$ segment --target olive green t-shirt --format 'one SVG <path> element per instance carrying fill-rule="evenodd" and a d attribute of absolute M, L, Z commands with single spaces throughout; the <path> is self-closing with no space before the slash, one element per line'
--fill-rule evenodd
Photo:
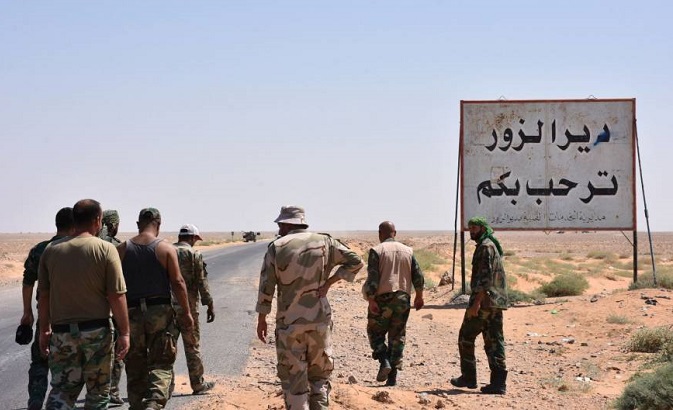
<path fill-rule="evenodd" d="M 97 237 L 80 235 L 76 237 L 68 237 L 52 242 L 45 250 L 40 260 L 38 286 L 41 291 L 48 291 L 50 296 L 50 320 L 52 324 L 66 324 L 110 317 L 110 305 L 107 298 L 109 294 L 126 294 L 126 286 L 123 275 L 120 258 L 116 249 L 112 244 Z"/>

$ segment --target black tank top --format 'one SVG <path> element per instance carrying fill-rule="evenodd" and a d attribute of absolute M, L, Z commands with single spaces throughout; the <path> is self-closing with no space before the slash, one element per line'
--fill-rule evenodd
<path fill-rule="evenodd" d="M 161 265 L 156 256 L 156 247 L 162 239 L 157 238 L 154 241 L 147 245 L 136 244 L 130 240 L 126 240 L 126 250 L 122 264 L 123 272 L 127 288 L 127 302 L 135 302 L 142 298 L 163 297 L 170 298 L 170 284 L 167 270 Z"/>

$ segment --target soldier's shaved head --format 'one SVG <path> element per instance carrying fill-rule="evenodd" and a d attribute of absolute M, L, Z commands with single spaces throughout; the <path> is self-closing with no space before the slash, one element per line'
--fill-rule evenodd
<path fill-rule="evenodd" d="M 385 221 L 379 224 L 379 238 L 381 242 L 385 241 L 386 239 L 393 238 L 396 236 L 396 231 L 394 223 L 390 221 Z"/>

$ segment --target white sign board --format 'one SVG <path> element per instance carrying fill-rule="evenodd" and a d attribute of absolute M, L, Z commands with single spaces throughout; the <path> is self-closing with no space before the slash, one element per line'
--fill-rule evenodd
<path fill-rule="evenodd" d="M 611 100 L 501 101 L 461 101 L 461 191 L 462 229 L 467 230 L 467 221 L 474 216 L 485 216 L 494 228 L 514 230 L 635 230 L 635 99 Z"/>

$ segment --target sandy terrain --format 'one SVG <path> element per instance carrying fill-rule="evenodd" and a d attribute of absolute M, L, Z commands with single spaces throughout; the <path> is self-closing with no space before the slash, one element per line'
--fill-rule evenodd
<path fill-rule="evenodd" d="M 508 393 L 505 397 L 484 396 L 472 390 L 453 389 L 447 379 L 459 374 L 457 337 L 465 306 L 450 303 L 460 288 L 460 260 L 456 266 L 456 284 L 426 290 L 426 308 L 412 313 L 408 324 L 404 368 L 400 373 L 397 387 L 386 387 L 374 380 L 379 364 L 371 359 L 366 334 L 366 305 L 358 292 L 366 273 L 359 273 L 355 284 L 339 282 L 328 295 L 334 311 L 334 344 L 335 366 L 332 383 L 331 409 L 411 409 L 456 408 L 595 409 L 606 408 L 619 395 L 631 375 L 645 370 L 649 355 L 628 353 L 623 349 L 630 334 L 639 328 L 670 325 L 673 292 L 653 289 L 626 291 L 632 277 L 630 236 L 616 232 L 548 234 L 536 233 L 496 232 L 506 252 L 505 266 L 512 288 L 530 292 L 562 271 L 582 272 L 591 286 L 582 296 L 547 299 L 543 305 L 527 304 L 510 308 L 505 314 L 505 332 L 509 370 Z M 280 386 L 275 373 L 275 348 L 271 339 L 266 345 L 256 340 L 251 345 L 249 362 L 243 376 L 234 378 L 215 377 L 219 382 L 214 391 L 187 408 L 197 409 L 283 409 Z M 425 271 L 429 283 L 437 284 L 442 273 L 452 271 L 453 235 L 448 233 L 409 233 L 400 233 L 399 239 L 417 249 L 428 249 L 445 257 L 446 263 Z M 31 245 L 41 238 L 34 235 L 0 235 L 0 281 L 13 283 L 20 280 L 20 266 Z M 654 233 L 654 243 L 657 271 L 666 274 L 673 270 L 673 233 Z M 359 232 L 338 234 L 352 248 L 363 254 L 376 242 L 376 234 Z M 640 274 L 652 271 L 646 235 L 638 235 Z M 488 370 L 482 343 L 478 338 L 477 353 L 480 386 L 488 382 Z M 191 392 L 184 382 L 176 387 L 176 394 Z M 653 298 L 659 303 L 653 306 L 644 303 L 643 295 Z M 609 323 L 607 319 L 618 315 L 624 324 Z M 465 252 L 469 261 L 474 245 L 468 242 Z"/>

